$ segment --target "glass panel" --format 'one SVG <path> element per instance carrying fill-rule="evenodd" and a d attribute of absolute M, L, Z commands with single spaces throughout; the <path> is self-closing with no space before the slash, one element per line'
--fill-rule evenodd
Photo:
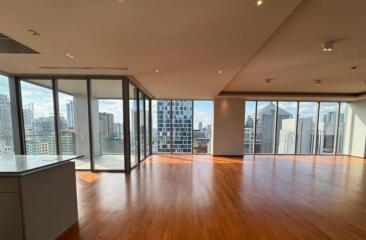
<path fill-rule="evenodd" d="M 91 82 L 91 101 L 93 130 L 93 148 L 94 168 L 98 170 L 123 170 L 124 168 L 123 118 L 123 111 L 122 80 L 93 79 Z"/>
<path fill-rule="evenodd" d="M 60 153 L 67 155 L 83 155 L 84 157 L 75 161 L 75 165 L 76 169 L 90 169 L 90 160 L 89 156 L 90 152 L 89 133 L 88 104 L 86 80 L 68 79 L 62 80 L 61 78 L 58 82 L 59 114 L 60 130 Z"/>
<path fill-rule="evenodd" d="M 145 127 L 144 123 L 145 119 L 145 113 L 144 108 L 145 110 L 144 101 L 144 95 L 143 93 L 139 91 L 139 111 L 140 129 L 140 160 L 146 159 L 145 158 Z"/>
<path fill-rule="evenodd" d="M 150 110 L 149 99 L 146 98 L 145 102 L 145 106 L 146 112 L 145 111 L 146 127 L 146 155 L 149 156 L 150 154 L 150 116 Z"/>
<path fill-rule="evenodd" d="M 245 117 L 244 121 L 245 121 L 244 127 L 245 125 L 244 132 L 244 154 L 253 154 L 254 152 L 254 144 L 255 124 L 255 120 L 256 102 L 254 101 L 246 101 L 245 104 Z"/>
<path fill-rule="evenodd" d="M 315 149 L 315 145 L 317 122 L 318 107 L 318 103 L 314 102 L 299 102 L 299 110 L 297 134 L 297 145 L 296 152 L 300 154 L 313 154 Z"/>
<path fill-rule="evenodd" d="M 320 105 L 319 119 L 318 134 L 318 153 L 323 154 L 329 154 L 334 153 L 335 139 L 337 120 L 338 103 L 332 102 L 321 102 Z"/>
<path fill-rule="evenodd" d="M 130 137 L 131 167 L 132 167 L 138 164 L 138 134 L 137 136 L 138 132 L 139 125 L 137 117 L 138 112 L 137 111 L 137 89 L 131 84 L 129 84 L 129 101 L 130 129 Z"/>
<path fill-rule="evenodd" d="M 10 94 L 9 85 L 9 78 L 3 75 L 0 75 L 0 155 L 14 154 L 14 143 L 12 123 L 11 106 Z"/>
<path fill-rule="evenodd" d="M 211 141 L 212 137 L 212 101 L 194 101 L 194 121 L 193 144 L 193 154 L 207 154 L 212 152 L 212 145 Z"/>
<path fill-rule="evenodd" d="M 192 153 L 192 110 L 193 104 L 191 100 L 173 100 L 172 103 L 173 118 L 172 121 L 173 142 L 173 146 L 172 153 Z"/>
<path fill-rule="evenodd" d="M 21 83 L 22 108 L 23 112 L 24 130 L 26 149 L 26 155 L 49 155 L 56 154 L 56 145 L 55 134 L 54 115 L 52 81 L 50 80 L 30 80 L 24 81 L 24 79 Z"/>
<path fill-rule="evenodd" d="M 276 153 L 281 154 L 294 154 L 295 152 L 296 125 L 297 121 L 297 102 L 278 102 L 277 128 L 276 139 Z"/>
<path fill-rule="evenodd" d="M 153 137 L 152 135 L 153 154 L 166 153 L 171 153 L 171 139 L 172 141 L 171 132 L 171 100 L 152 100 L 152 123 L 153 127 L 152 131 Z"/>
<path fill-rule="evenodd" d="M 339 120 L 338 131 L 338 145 L 337 154 L 344 154 L 344 146 L 345 130 L 347 114 L 347 103 L 343 102 L 342 102 L 340 106 Z"/>
<path fill-rule="evenodd" d="M 263 102 L 259 101 L 257 107 L 256 131 L 256 136 L 255 153 L 273 153 L 274 147 L 274 143 L 276 120 L 276 113 L 277 103 L 273 101 L 274 102 Z"/>

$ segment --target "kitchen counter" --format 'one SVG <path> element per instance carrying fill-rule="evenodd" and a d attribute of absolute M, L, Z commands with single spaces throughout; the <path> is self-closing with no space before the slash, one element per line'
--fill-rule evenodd
<path fill-rule="evenodd" d="M 75 168 L 75 163 L 71 161 L 80 157 L 72 155 L 1 155 L 0 161 L 0 238 L 10 240 L 46 240 L 55 239 L 72 225 L 78 221 Z"/>

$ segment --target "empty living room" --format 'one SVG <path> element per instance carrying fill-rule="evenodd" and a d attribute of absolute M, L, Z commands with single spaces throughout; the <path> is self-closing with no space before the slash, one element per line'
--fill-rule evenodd
<path fill-rule="evenodd" d="M 292 240 L 366 240 L 366 1 L 356 0 L 202 0 L 172 1 L 164 0 L 0 0 L 0 240 Z"/>

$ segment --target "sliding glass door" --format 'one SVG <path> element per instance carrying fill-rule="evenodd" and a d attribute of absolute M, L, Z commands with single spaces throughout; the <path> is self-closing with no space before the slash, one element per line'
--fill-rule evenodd
<path fill-rule="evenodd" d="M 83 156 L 82 158 L 75 160 L 75 165 L 76 169 L 87 170 L 91 168 L 90 155 L 89 126 L 88 107 L 87 84 L 87 80 L 83 79 L 57 79 L 58 93 L 59 115 L 60 154 L 67 155 L 76 155 Z"/>
<path fill-rule="evenodd" d="M 94 168 L 97 170 L 124 170 L 124 159 L 123 128 L 123 99 L 122 92 L 123 86 L 121 79 L 91 79 L 91 106 L 93 129 L 93 156 Z"/>

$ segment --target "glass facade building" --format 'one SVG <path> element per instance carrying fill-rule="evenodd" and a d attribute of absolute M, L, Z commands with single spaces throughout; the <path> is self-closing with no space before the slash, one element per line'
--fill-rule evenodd
<path fill-rule="evenodd" d="M 212 101 L 172 100 L 152 100 L 152 118 L 153 122 L 152 135 L 152 141 L 153 153 L 158 154 L 170 153 L 181 154 L 189 154 L 193 153 L 198 154 L 206 154 L 211 153 L 212 149 L 211 145 L 212 127 Z"/>

